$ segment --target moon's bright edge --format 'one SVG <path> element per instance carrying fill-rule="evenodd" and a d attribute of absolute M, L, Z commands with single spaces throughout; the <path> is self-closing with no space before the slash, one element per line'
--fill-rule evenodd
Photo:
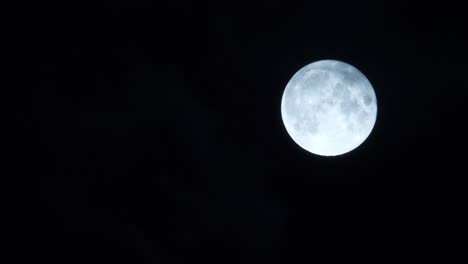
<path fill-rule="evenodd" d="M 312 153 L 324 156 L 334 156 L 343 154 L 351 151 L 363 143 L 370 134 L 375 124 L 377 115 L 377 102 L 374 90 L 368 79 L 356 68 L 344 62 L 333 60 L 322 60 L 307 65 L 298 71 L 287 84 L 281 102 L 281 111 L 283 122 L 289 135 L 299 146 Z"/>

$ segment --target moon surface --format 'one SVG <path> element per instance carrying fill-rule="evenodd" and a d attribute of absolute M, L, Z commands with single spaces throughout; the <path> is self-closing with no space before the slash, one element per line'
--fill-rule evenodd
<path fill-rule="evenodd" d="M 321 60 L 307 65 L 295 73 L 287 85 L 283 94 L 281 105 L 282 119 L 287 131 L 293 140 L 302 148 L 312 153 L 323 156 L 334 156 L 343 154 L 351 151 L 363 143 L 370 134 L 375 124 L 377 115 L 377 102 L 374 90 L 368 79 L 357 69 L 349 64 L 334 60 Z"/>

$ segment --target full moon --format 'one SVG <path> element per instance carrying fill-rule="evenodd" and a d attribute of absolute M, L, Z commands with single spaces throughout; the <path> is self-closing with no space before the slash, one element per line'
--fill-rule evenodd
<path fill-rule="evenodd" d="M 352 151 L 364 142 L 371 132 L 376 121 L 377 113 L 377 102 L 374 90 L 368 79 L 356 68 L 344 62 L 333 60 L 321 60 L 307 65 L 294 74 L 284 90 L 281 103 L 281 113 L 283 122 L 288 133 L 299 146 L 312 153 L 323 156 L 337 156 Z"/>

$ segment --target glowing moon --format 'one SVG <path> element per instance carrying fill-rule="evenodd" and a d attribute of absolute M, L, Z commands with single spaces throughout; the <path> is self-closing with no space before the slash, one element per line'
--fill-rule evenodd
<path fill-rule="evenodd" d="M 288 133 L 299 146 L 312 153 L 324 156 L 334 156 L 343 154 L 351 151 L 363 143 L 370 134 L 376 121 L 377 111 L 377 102 L 374 90 L 368 79 L 356 68 L 346 63 L 333 60 L 322 60 L 307 65 L 298 71 L 287 84 L 282 98 L 281 107 L 282 119 Z"/>

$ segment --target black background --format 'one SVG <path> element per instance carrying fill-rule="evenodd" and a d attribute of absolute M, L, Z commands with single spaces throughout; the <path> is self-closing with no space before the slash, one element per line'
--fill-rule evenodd
<path fill-rule="evenodd" d="M 8 57 L 5 77 L 13 79 L 7 86 L 13 93 L 13 115 L 17 122 L 12 140 L 15 145 L 13 181 L 7 198 L 9 225 L 8 247 L 19 262 L 25 259 L 57 263 L 308 263 L 339 258 L 350 260 L 370 258 L 376 263 L 390 258 L 419 260 L 425 258 L 457 256 L 465 239 L 463 214 L 465 209 L 464 180 L 465 116 L 462 109 L 466 99 L 467 8 L 463 4 L 381 1 L 259 1 L 248 3 L 180 1 L 116 3 L 105 9 L 15 9 L 3 18 Z M 286 84 L 294 73 L 306 64 L 320 59 L 337 59 L 350 63 L 363 72 L 374 86 L 378 102 L 377 122 L 370 137 L 353 152 L 332 159 L 307 153 L 293 142 L 284 128 L 280 113 L 281 96 Z"/>

